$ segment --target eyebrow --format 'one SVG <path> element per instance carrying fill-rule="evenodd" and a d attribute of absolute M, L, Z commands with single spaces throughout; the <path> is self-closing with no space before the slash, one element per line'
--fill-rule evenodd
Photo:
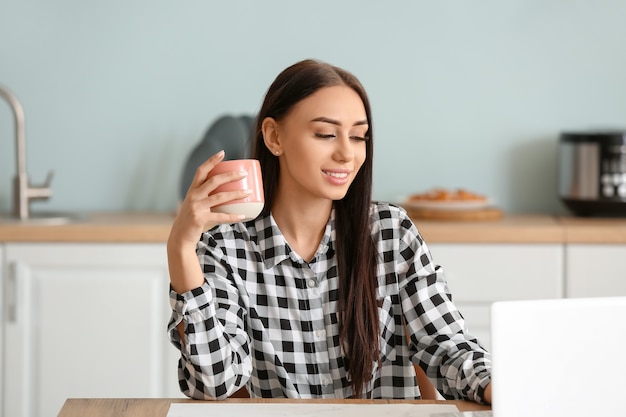
<path fill-rule="evenodd" d="M 311 120 L 311 122 L 323 122 L 333 124 L 341 127 L 341 123 L 337 120 L 321 116 L 323 117 L 318 117 Z M 353 126 L 366 125 L 368 125 L 368 121 L 366 120 L 362 120 L 354 123 Z"/>

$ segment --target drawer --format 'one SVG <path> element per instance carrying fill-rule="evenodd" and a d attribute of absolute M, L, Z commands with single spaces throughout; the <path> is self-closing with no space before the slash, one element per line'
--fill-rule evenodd
<path fill-rule="evenodd" d="M 569 244 L 566 248 L 566 273 L 567 277 L 566 292 L 566 297 L 594 297 L 617 296 L 626 296 L 626 245 L 600 244 Z"/>
<path fill-rule="evenodd" d="M 504 300 L 551 298 L 562 298 L 564 293 L 563 274 L 564 250 L 561 244 L 438 244 L 428 245 L 435 263 L 442 266 L 454 300 L 458 302 L 483 303 Z"/>

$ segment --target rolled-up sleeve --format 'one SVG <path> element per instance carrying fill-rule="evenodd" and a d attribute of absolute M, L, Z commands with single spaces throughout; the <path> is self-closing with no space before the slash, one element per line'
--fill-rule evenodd
<path fill-rule="evenodd" d="M 218 260 L 203 250 L 198 250 L 200 261 L 205 273 L 205 281 L 203 285 L 181 295 L 170 289 L 171 318 L 168 324 L 168 330 L 171 342 L 181 353 L 178 369 L 180 390 L 191 399 L 225 399 L 246 384 L 252 370 L 252 363 L 250 355 L 250 341 L 245 328 L 245 310 L 242 299 L 237 288 L 229 278 L 229 272 Z M 185 340 L 182 340 L 177 327 L 182 323 Z"/>
<path fill-rule="evenodd" d="M 468 334 L 463 317 L 453 302 L 442 268 L 434 263 L 426 244 L 411 221 L 407 219 L 402 222 L 400 241 L 400 255 L 397 268 L 400 272 L 400 298 L 411 340 L 412 361 L 422 367 L 430 378 L 437 381 L 437 388 L 445 399 L 466 399 L 478 402 L 484 402 L 484 391 L 491 379 L 491 363 L 490 356 L 477 339 Z"/>

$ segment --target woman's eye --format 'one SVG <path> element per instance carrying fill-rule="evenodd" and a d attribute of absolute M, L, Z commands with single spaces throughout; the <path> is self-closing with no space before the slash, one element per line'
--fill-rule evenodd
<path fill-rule="evenodd" d="M 315 136 L 319 138 L 326 139 L 334 138 L 336 136 L 333 134 L 326 134 L 317 132 L 316 131 Z"/>
<path fill-rule="evenodd" d="M 367 136 L 352 136 L 350 137 L 354 140 L 361 141 L 368 141 L 369 139 L 369 137 Z"/>

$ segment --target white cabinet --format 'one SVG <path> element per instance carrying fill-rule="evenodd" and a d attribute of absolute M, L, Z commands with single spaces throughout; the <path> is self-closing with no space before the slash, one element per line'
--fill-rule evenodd
<path fill-rule="evenodd" d="M 446 244 L 438 243 L 428 245 L 435 262 L 443 267 L 455 303 L 465 318 L 468 330 L 489 348 L 490 344 L 490 305 L 495 301 L 523 299 L 558 298 L 563 297 L 563 244 Z"/>
<path fill-rule="evenodd" d="M 626 296 L 626 245 L 622 244 L 567 244 L 566 249 L 566 297 L 594 297 L 617 296 Z"/>
<path fill-rule="evenodd" d="M 5 364 L 4 347 L 4 338 L 5 308 L 5 304 L 4 287 L 3 283 L 5 279 L 4 250 L 4 246 L 0 243 L 0 365 L 0 416 L 4 416 L 4 368 Z"/>
<path fill-rule="evenodd" d="M 164 244 L 61 244 L 5 243 L 4 310 L 3 417 L 40 417 L 56 415 L 67 397 L 180 397 L 176 374 L 176 351 L 169 343 L 166 333 L 166 325 L 169 314 L 167 262 Z"/>

